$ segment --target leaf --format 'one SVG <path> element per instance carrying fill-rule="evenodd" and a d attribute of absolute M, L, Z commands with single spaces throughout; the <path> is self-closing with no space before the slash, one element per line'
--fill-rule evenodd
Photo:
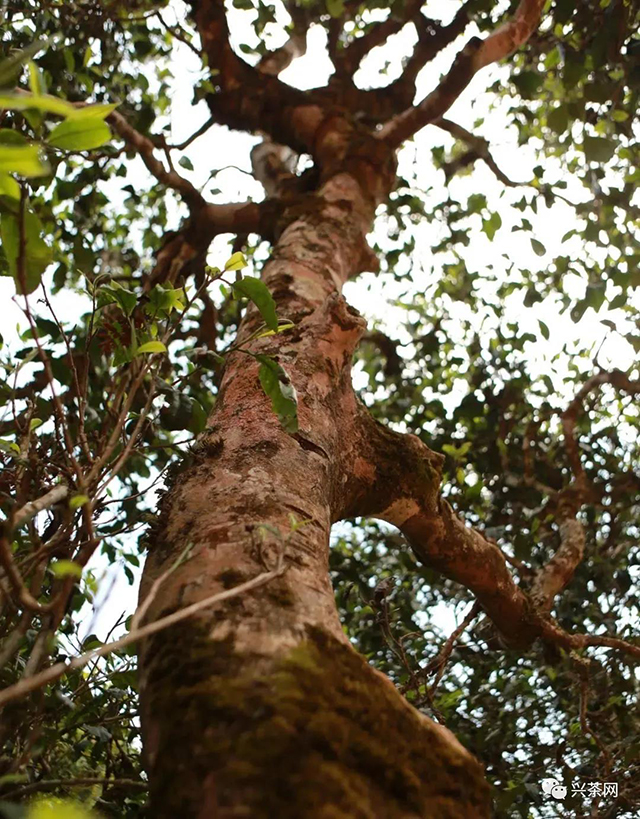
<path fill-rule="evenodd" d="M 298 432 L 297 399 L 295 389 L 291 383 L 288 374 L 274 359 L 263 355 L 259 355 L 255 358 L 260 362 L 259 379 L 264 392 L 271 400 L 273 410 L 277 416 L 283 429 L 290 434 Z"/>
<path fill-rule="evenodd" d="M 326 0 L 326 7 L 328 12 L 332 18 L 338 18 L 345 12 L 344 0 Z"/>
<path fill-rule="evenodd" d="M 228 259 L 224 267 L 224 271 L 231 271 L 240 270 L 247 266 L 247 263 L 243 253 L 239 252 L 236 252 Z"/>
<path fill-rule="evenodd" d="M 616 147 L 614 142 L 603 137 L 597 137 L 585 136 L 583 140 L 583 149 L 587 162 L 593 162 L 604 163 L 611 159 L 615 152 Z"/>
<path fill-rule="evenodd" d="M 26 819 L 96 819 L 96 814 L 84 808 L 79 802 L 53 797 L 44 797 L 29 803 L 26 815 Z"/>
<path fill-rule="evenodd" d="M 48 142 L 51 146 L 66 150 L 89 150 L 97 148 L 108 142 L 111 138 L 111 132 L 108 126 L 100 117 L 93 116 L 78 118 L 70 118 L 58 124 L 49 135 Z"/>
<path fill-rule="evenodd" d="M 20 186 L 12 177 L 5 173 L 0 173 L 0 197 L 4 196 L 18 201 L 20 197 Z"/>
<path fill-rule="evenodd" d="M 185 308 L 184 302 L 185 296 L 185 292 L 183 288 L 166 288 L 161 285 L 156 285 L 149 294 L 149 301 L 144 310 L 151 316 L 154 317 L 159 314 L 169 316 L 175 308 L 182 312 Z"/>
<path fill-rule="evenodd" d="M 29 427 L 29 431 L 31 432 L 42 426 L 43 423 L 42 419 L 38 418 L 33 418 L 30 420 Z"/>
<path fill-rule="evenodd" d="M 0 236 L 10 272 L 16 282 L 16 288 L 19 293 L 28 294 L 32 292 L 39 286 L 42 274 L 52 260 L 52 251 L 42 238 L 43 229 L 39 218 L 31 211 L 27 211 L 24 216 L 24 235 L 23 264 L 24 282 L 19 280 L 18 263 L 20 252 L 20 232 L 18 219 L 15 215 L 3 212 L 0 227 Z"/>
<path fill-rule="evenodd" d="M 567 108 L 565 105 L 561 105 L 551 110 L 547 117 L 547 124 L 550 129 L 559 134 L 563 133 L 567 129 L 569 122 L 569 116 Z"/>
<path fill-rule="evenodd" d="M 50 567 L 53 574 L 56 578 L 72 577 L 81 578 L 83 569 L 80 565 L 70 560 L 57 560 L 51 562 Z"/>
<path fill-rule="evenodd" d="M 184 156 L 179 159 L 178 164 L 185 169 L 190 171 L 194 171 L 194 167 L 192 161 L 186 156 Z"/>
<path fill-rule="evenodd" d="M 138 348 L 135 354 L 137 355 L 149 353 L 153 354 L 156 353 L 163 353 L 167 351 L 166 347 L 161 341 L 155 340 L 154 341 L 150 341 L 143 344 Z"/>
<path fill-rule="evenodd" d="M 548 340 L 550 336 L 550 332 L 547 324 L 541 320 L 539 318 L 538 322 L 540 329 L 541 333 L 546 341 L 547 340 Z"/>
<path fill-rule="evenodd" d="M 46 175 L 49 171 L 49 167 L 47 163 L 42 160 L 40 156 L 40 149 L 38 145 L 8 145 L 0 143 L 0 173 L 15 173 L 25 177 L 34 177 Z"/>
<path fill-rule="evenodd" d="M 252 277 L 245 277 L 231 285 L 234 291 L 243 295 L 250 299 L 256 306 L 260 312 L 265 323 L 270 330 L 278 331 L 278 321 L 275 302 L 270 292 L 264 283 L 260 279 Z"/>
<path fill-rule="evenodd" d="M 23 93 L 5 92 L 0 95 L 0 109 L 17 110 L 21 110 L 35 109 L 65 117 L 72 116 L 76 110 L 72 104 L 61 99 L 50 95 L 36 95 L 24 92 Z"/>
<path fill-rule="evenodd" d="M 34 62 L 30 61 L 28 64 L 29 80 L 29 86 L 33 94 L 38 95 L 45 94 L 47 89 L 43 74 L 39 67 Z"/>
<path fill-rule="evenodd" d="M 93 736 L 97 738 L 100 742 L 105 742 L 111 739 L 112 735 L 108 730 L 102 726 L 85 726 L 86 731 Z"/>
<path fill-rule="evenodd" d="M 502 220 L 498 212 L 493 212 L 488 219 L 483 219 L 481 227 L 491 242 L 492 241 L 497 231 L 502 225 Z"/>
<path fill-rule="evenodd" d="M 69 506 L 72 510 L 76 510 L 84 505 L 89 502 L 90 498 L 84 494 L 77 494 L 70 497 L 69 502 Z"/>
<path fill-rule="evenodd" d="M 462 460 L 473 444 L 470 442 L 464 442 L 458 447 L 448 444 L 443 444 L 441 448 L 444 452 L 455 460 Z"/>
<path fill-rule="evenodd" d="M 111 286 L 105 286 L 100 289 L 100 301 L 102 306 L 106 303 L 116 303 L 127 317 L 130 317 L 138 303 L 138 298 L 136 294 L 121 285 L 117 282 L 113 282 Z"/>
<path fill-rule="evenodd" d="M 67 118 L 76 121 L 80 121 L 90 119 L 99 119 L 103 120 L 118 107 L 118 103 L 95 103 L 97 104 L 86 105 L 78 107 L 73 107 L 72 112 L 67 115 Z"/>
<path fill-rule="evenodd" d="M 545 246 L 539 241 L 531 237 L 531 245 L 534 252 L 539 256 L 544 256 L 546 252 Z"/>
<path fill-rule="evenodd" d="M 41 40 L 36 40 L 21 50 L 16 52 L 6 59 L 0 62 L 0 87 L 11 87 L 15 84 L 20 68 L 31 59 L 40 51 L 48 46 L 51 40 L 49 38 Z"/>

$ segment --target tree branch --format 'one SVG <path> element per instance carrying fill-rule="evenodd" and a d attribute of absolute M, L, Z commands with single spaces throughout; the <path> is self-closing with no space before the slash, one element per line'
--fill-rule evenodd
<path fill-rule="evenodd" d="M 442 117 L 469 83 L 477 71 L 489 64 L 508 56 L 524 44 L 537 27 L 545 0 L 521 0 L 513 19 L 502 26 L 485 40 L 473 37 L 456 57 L 451 68 L 437 87 L 419 104 L 406 110 L 392 119 L 381 129 L 378 136 L 394 147 L 398 147 L 423 127 Z"/>
<path fill-rule="evenodd" d="M 356 38 L 345 48 L 341 52 L 337 52 L 334 61 L 337 73 L 352 76 L 357 70 L 363 58 L 369 54 L 372 49 L 385 43 L 390 36 L 397 33 L 408 23 L 421 13 L 422 0 L 405 0 L 402 10 L 402 16 L 397 16 L 391 8 L 385 20 L 372 24 L 368 31 Z"/>
<path fill-rule="evenodd" d="M 570 582 L 577 568 L 583 559 L 585 547 L 585 537 L 584 526 L 574 517 L 563 520 L 559 523 L 560 546 L 553 557 L 536 576 L 530 591 L 531 598 L 538 611 L 549 612 L 553 606 L 555 598 Z"/>
<path fill-rule="evenodd" d="M 448 132 L 456 139 L 464 143 L 471 149 L 462 159 L 462 161 L 468 160 L 466 164 L 473 162 L 477 159 L 482 159 L 496 177 L 504 184 L 511 187 L 516 186 L 521 183 L 514 182 L 501 171 L 490 152 L 489 142 L 485 139 L 477 136 L 460 125 L 444 118 L 440 118 L 432 124 Z"/>
<path fill-rule="evenodd" d="M 71 671 L 82 668 L 96 658 L 110 654 L 186 619 L 214 605 L 264 585 L 282 574 L 289 568 L 281 553 L 275 569 L 261 573 L 255 577 L 230 589 L 222 591 L 198 601 L 188 606 L 130 632 L 122 638 L 86 652 L 68 662 L 58 663 L 28 678 L 24 678 L 18 682 L 0 691 L 0 709 L 9 703 L 58 680 Z"/>
<path fill-rule="evenodd" d="M 181 176 L 173 169 L 167 170 L 162 162 L 154 156 L 155 146 L 152 140 L 142 134 L 132 127 L 120 113 L 114 111 L 107 117 L 107 121 L 124 140 L 128 146 L 137 152 L 152 175 L 163 184 L 179 193 L 191 209 L 204 207 L 206 203 L 199 191 L 187 180 Z"/>
<path fill-rule="evenodd" d="M 580 559 L 583 547 L 580 533 L 569 519 L 562 530 L 563 543 L 545 576 L 538 581 L 538 597 L 526 594 L 515 582 L 500 549 L 480 532 L 466 524 L 440 495 L 443 456 L 432 451 L 415 436 L 393 432 L 377 422 L 363 409 L 360 414 L 359 445 L 363 463 L 359 468 L 359 479 L 352 488 L 352 496 L 346 499 L 346 517 L 364 515 L 380 518 L 398 527 L 407 538 L 414 552 L 422 563 L 464 586 L 473 593 L 508 645 L 525 650 L 539 637 L 569 650 L 591 646 L 610 647 L 640 656 L 640 647 L 615 637 L 567 634 L 548 614 L 549 602 L 571 577 L 573 564 Z M 380 508 L 381 497 L 386 505 Z"/>
<path fill-rule="evenodd" d="M 27 503 L 13 514 L 11 520 L 11 524 L 14 529 L 19 527 L 33 518 L 40 512 L 63 500 L 68 496 L 69 490 L 67 484 L 59 484 L 44 495 L 37 499 Z"/>
<path fill-rule="evenodd" d="M 58 788 L 80 788 L 98 785 L 125 788 L 148 789 L 149 783 L 143 780 L 91 777 L 80 777 L 69 779 L 46 779 L 31 783 L 9 792 L 3 795 L 3 798 L 10 799 L 20 798 L 32 793 L 40 791 L 52 790 Z"/>
<path fill-rule="evenodd" d="M 582 465 L 577 442 L 575 438 L 575 424 L 578 414 L 584 410 L 584 400 L 589 393 L 602 384 L 609 383 L 621 390 L 633 395 L 640 395 L 640 381 L 633 381 L 623 372 L 619 370 L 598 373 L 588 379 L 562 414 L 561 418 L 565 441 L 565 446 L 572 470 L 577 480 L 584 475 L 584 469 Z"/>
<path fill-rule="evenodd" d="M 282 46 L 275 50 L 266 54 L 257 65 L 257 70 L 266 75 L 277 76 L 289 66 L 293 60 L 304 55 L 307 49 L 306 37 L 309 26 L 308 10 L 303 6 L 288 4 L 286 8 L 292 19 L 293 25 L 289 38 Z"/>

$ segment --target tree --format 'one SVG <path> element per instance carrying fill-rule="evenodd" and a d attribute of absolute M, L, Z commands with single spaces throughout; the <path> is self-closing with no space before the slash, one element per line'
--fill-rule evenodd
<path fill-rule="evenodd" d="M 637 792 L 637 723 L 627 710 L 640 647 L 629 638 L 626 610 L 638 613 L 632 575 L 637 563 L 639 368 L 603 367 L 591 346 L 555 352 L 556 372 L 534 373 L 529 345 L 556 333 L 540 317 L 536 336 L 513 323 L 509 298 L 581 319 L 600 310 L 621 343 L 638 352 L 636 154 L 633 140 L 638 89 L 638 3 L 523 0 L 508 7 L 479 0 L 446 4 L 449 23 L 429 18 L 421 2 L 234 2 L 250 16 L 256 38 L 235 48 L 228 29 L 229 10 L 218 0 L 194 0 L 184 20 L 156 2 L 48 3 L 25 0 L 7 5 L 11 34 L 0 70 L 7 128 L 0 135 L 3 252 L 28 322 L 18 366 L 7 363 L 2 484 L 3 685 L 6 801 L 26 800 L 36 791 L 94 788 L 86 798 L 103 811 L 134 816 L 141 811 L 130 646 L 138 643 L 140 711 L 151 816 L 489 816 L 491 800 L 480 759 L 494 785 L 498 815 L 551 815 L 556 806 L 537 787 L 554 761 L 568 783 L 616 783 L 617 795 L 575 789 L 564 804 L 578 813 L 595 799 L 604 815 L 631 815 Z M 91 558 L 138 560 L 126 534 L 139 524 L 160 476 L 165 490 L 143 538 L 148 549 L 137 612 L 114 647 L 79 633 L 76 615 L 93 593 Z M 217 125 L 261 136 L 251 151 L 252 175 L 265 188 L 263 201 L 217 204 L 191 181 L 192 159 L 172 159 Z M 485 137 L 445 116 L 483 69 L 502 60 L 489 104 L 541 158 L 530 181 L 518 184 L 503 172 Z M 371 329 L 341 294 L 349 281 L 379 262 L 408 310 L 406 353 L 379 326 Z M 196 51 L 204 65 L 193 94 L 208 107 L 208 121 L 178 146 L 163 134 L 175 42 Z M 513 228 L 547 265 L 536 272 L 493 256 L 474 266 L 464 249 L 480 229 L 489 242 L 514 219 Z M 309 28 L 323 27 L 334 71 L 325 87 L 300 90 L 279 77 L 304 52 Z M 414 32 L 415 44 L 396 77 L 381 88 L 361 87 L 356 72 L 369 53 L 401 31 Z M 429 125 L 455 140 L 433 148 L 430 160 L 449 184 L 437 191 L 421 189 L 403 147 Z M 420 294 L 406 271 L 422 226 L 442 221 L 441 236 L 430 240 L 438 274 Z M 565 251 L 550 259 L 535 222 L 543 209 L 572 215 Z M 469 606 L 446 642 L 417 614 L 444 600 Z M 57 319 L 47 291 L 88 293 L 87 314 L 70 326 Z M 419 74 L 455 42 L 453 62 L 427 95 L 415 98 Z M 496 208 L 489 193 L 475 187 L 481 161 L 511 195 L 509 208 Z M 236 237 L 222 269 L 207 264 L 212 239 L 228 233 Z M 135 158 L 150 175 L 150 186 L 132 173 L 116 206 L 108 201 Z M 286 20 L 287 39 L 268 50 L 264 35 Z M 369 382 L 359 396 L 351 382 L 354 354 Z M 329 555 L 331 526 L 355 518 L 358 528 L 343 527 Z M 32 296 L 43 283 L 44 311 L 36 312 Z M 181 429 L 195 436 L 180 459 Z M 472 168 L 465 191 L 453 183 Z M 172 225 L 176 200 L 184 220 Z M 96 742 L 73 748 L 88 733 Z"/>

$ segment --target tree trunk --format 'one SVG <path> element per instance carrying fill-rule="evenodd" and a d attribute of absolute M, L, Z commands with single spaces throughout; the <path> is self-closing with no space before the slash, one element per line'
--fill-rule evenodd
<path fill-rule="evenodd" d="M 328 572 L 329 535 L 333 522 L 368 511 L 376 475 L 367 438 L 372 423 L 352 392 L 351 357 L 365 325 L 340 295 L 343 283 L 362 268 L 368 252 L 365 240 L 375 206 L 391 185 L 376 166 L 358 172 L 339 170 L 288 220 L 262 276 L 276 300 L 280 317 L 295 321 L 295 328 L 278 335 L 250 340 L 261 318 L 250 307 L 238 333 L 252 353 L 273 354 L 290 375 L 298 395 L 300 431 L 292 435 L 282 429 L 258 381 L 258 363 L 240 350 L 230 355 L 214 412 L 189 464 L 176 477 L 164 498 L 144 576 L 141 599 L 190 543 L 193 556 L 165 579 L 147 615 L 150 620 L 259 575 L 281 558 L 287 570 L 258 588 L 220 604 L 144 642 L 140 656 L 142 720 L 151 790 L 151 816 L 166 817 L 488 817 L 488 791 L 480 766 L 447 731 L 412 708 L 389 682 L 352 648 L 341 627 Z"/>

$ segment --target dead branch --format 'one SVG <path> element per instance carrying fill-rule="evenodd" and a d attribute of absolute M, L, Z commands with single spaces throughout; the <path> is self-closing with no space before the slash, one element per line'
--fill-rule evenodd
<path fill-rule="evenodd" d="M 481 605 L 477 602 L 472 605 L 468 613 L 460 624 L 450 635 L 435 658 L 426 665 L 421 674 L 426 676 L 435 672 L 436 676 L 430 691 L 430 696 L 433 697 L 436 691 L 452 652 L 458 639 L 471 624 L 481 610 Z"/>

